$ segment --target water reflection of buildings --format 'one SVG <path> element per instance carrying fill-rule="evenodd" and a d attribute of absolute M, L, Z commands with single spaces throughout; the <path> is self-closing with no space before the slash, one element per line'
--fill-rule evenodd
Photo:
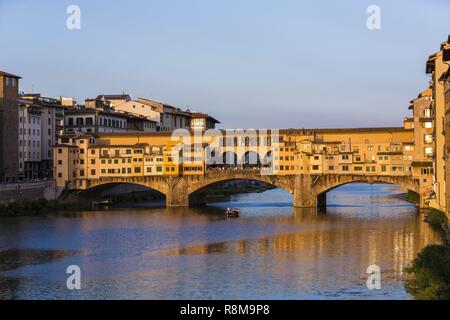
<path fill-rule="evenodd" d="M 399 208 L 392 207 L 393 214 L 391 218 L 369 219 L 364 218 L 364 212 L 360 213 L 363 217 L 342 215 L 338 213 L 330 215 L 319 215 L 315 212 L 303 209 L 296 210 L 292 217 L 278 218 L 277 225 L 285 225 L 297 231 L 264 236 L 259 238 L 220 242 L 183 247 L 164 253 L 170 255 L 207 255 L 214 254 L 265 257 L 265 264 L 260 266 L 260 272 L 266 273 L 270 272 L 272 276 L 283 278 L 300 273 L 303 281 L 313 281 L 333 275 L 333 279 L 342 280 L 350 276 L 358 278 L 364 278 L 367 267 L 373 264 L 379 265 L 384 273 L 390 278 L 398 279 L 404 275 L 404 269 L 415 257 L 423 247 L 440 241 L 439 235 L 419 218 L 413 215 L 399 215 L 394 211 L 416 210 L 412 208 Z M 273 219 L 260 223 L 274 224 Z M 368 208 L 358 208 L 362 212 Z"/>

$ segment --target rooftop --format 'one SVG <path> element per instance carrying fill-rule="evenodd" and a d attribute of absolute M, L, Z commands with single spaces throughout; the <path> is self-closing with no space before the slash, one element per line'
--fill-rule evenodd
<path fill-rule="evenodd" d="M 0 70 L 0 76 L 10 77 L 14 78 L 21 79 L 21 77 L 10 73 L 5 72 Z"/>
<path fill-rule="evenodd" d="M 191 112 L 192 116 L 192 118 L 202 118 L 209 119 L 215 122 L 216 123 L 221 123 L 218 120 L 209 115 L 205 113 L 197 112 Z"/>
<path fill-rule="evenodd" d="M 97 96 L 96 99 L 100 99 L 98 100 L 104 99 L 108 100 L 110 99 L 114 100 L 121 99 L 130 99 L 130 95 L 128 94 L 122 93 L 124 94 L 118 94 L 120 95 L 114 94 L 102 94 Z"/>

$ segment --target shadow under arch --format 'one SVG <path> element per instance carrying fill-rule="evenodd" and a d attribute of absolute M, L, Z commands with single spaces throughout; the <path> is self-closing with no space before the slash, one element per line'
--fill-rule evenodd
<path fill-rule="evenodd" d="M 144 184 L 129 182 L 109 182 L 97 185 L 90 188 L 82 191 L 77 194 L 80 199 L 104 199 L 110 197 L 118 197 L 126 195 L 147 193 L 149 195 L 147 200 L 165 200 L 166 196 L 162 191 L 156 189 Z M 144 196 L 141 200 L 146 200 Z M 130 198 L 131 200 L 134 198 Z"/>
<path fill-rule="evenodd" d="M 225 190 L 236 188 L 234 189 L 239 190 L 238 185 L 232 186 L 233 181 L 237 184 L 245 182 L 249 185 L 253 183 L 257 185 L 260 184 L 261 188 L 258 192 L 258 188 L 253 187 L 253 189 L 247 191 L 253 191 L 251 192 L 247 192 L 244 190 L 240 190 L 242 192 L 230 193 L 233 194 L 258 193 L 273 189 L 278 189 L 282 190 L 287 193 L 291 196 L 293 201 L 292 190 L 287 186 L 282 185 L 262 178 L 261 179 L 255 178 L 240 178 L 232 177 L 234 178 L 225 179 L 218 181 L 213 182 L 200 187 L 194 191 L 190 193 L 189 198 L 189 202 L 191 206 L 198 206 L 207 204 L 207 196 L 216 194 L 213 192 L 211 195 L 211 191 L 217 191 L 217 195 L 221 195 L 220 191 L 223 186 L 231 185 L 231 187 Z"/>

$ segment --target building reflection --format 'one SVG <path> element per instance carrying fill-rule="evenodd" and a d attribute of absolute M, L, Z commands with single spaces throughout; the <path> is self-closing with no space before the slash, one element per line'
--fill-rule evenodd
<path fill-rule="evenodd" d="M 392 214 L 390 218 L 379 217 L 370 219 L 364 217 L 371 216 L 369 207 L 357 208 L 358 213 L 349 214 L 349 208 L 333 209 L 331 213 L 321 214 L 314 209 L 295 209 L 291 217 L 282 217 L 276 221 L 277 225 L 285 225 L 297 231 L 282 232 L 257 238 L 244 239 L 183 247 L 164 253 L 170 255 L 202 255 L 219 254 L 232 256 L 241 255 L 259 257 L 266 257 L 267 264 L 260 266 L 260 272 L 267 272 L 268 267 L 273 276 L 282 278 L 296 273 L 292 266 L 299 269 L 308 268 L 309 272 L 301 271 L 302 281 L 312 281 L 322 275 L 331 274 L 337 279 L 348 277 L 349 273 L 353 273 L 358 277 L 364 278 L 367 267 L 374 264 L 379 266 L 390 277 L 399 278 L 404 276 L 404 270 L 422 248 L 428 245 L 440 242 L 440 236 L 418 217 L 413 215 L 399 215 L 397 211 L 405 211 L 404 207 L 398 209 L 392 208 Z M 263 224 L 274 224 L 273 220 L 259 222 Z"/>

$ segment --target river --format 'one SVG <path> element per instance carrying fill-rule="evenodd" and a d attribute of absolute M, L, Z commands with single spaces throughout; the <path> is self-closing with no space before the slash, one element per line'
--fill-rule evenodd
<path fill-rule="evenodd" d="M 424 246 L 440 242 L 440 236 L 424 223 L 415 206 L 404 202 L 401 187 L 388 185 L 350 184 L 328 193 L 328 212 L 319 214 L 310 209 L 293 209 L 291 195 L 278 189 L 256 194 L 242 194 L 201 208 L 181 209 L 149 208 L 146 203 L 107 211 L 70 213 L 35 217 L 0 218 L 0 299 L 411 299 L 404 289 L 404 269 Z M 68 290 L 66 268 L 71 265 L 78 265 L 81 271 L 81 290 Z M 381 268 L 381 290 L 369 290 L 366 285 L 368 267 L 375 264 Z M 228 220 L 222 216 L 227 207 L 240 207 L 241 218 Z"/>

